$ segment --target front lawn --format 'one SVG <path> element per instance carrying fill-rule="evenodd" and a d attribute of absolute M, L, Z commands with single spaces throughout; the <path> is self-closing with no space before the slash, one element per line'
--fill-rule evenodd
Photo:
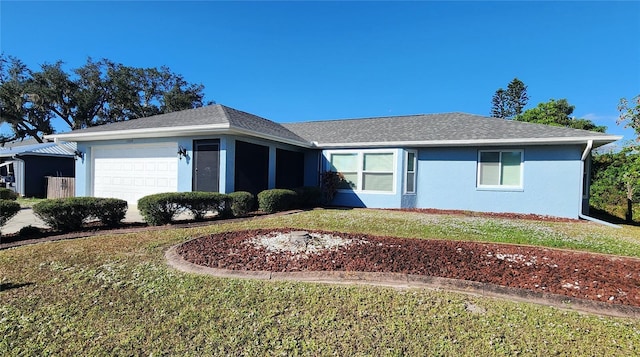
<path fill-rule="evenodd" d="M 23 208 L 31 208 L 35 204 L 45 200 L 44 198 L 24 197 L 20 197 L 16 200 L 21 206 Z"/>
<path fill-rule="evenodd" d="M 370 210 L 318 210 L 299 214 L 187 229 L 171 229 L 131 234 L 94 236 L 90 238 L 46 243 L 0 251 L 0 355 L 381 355 L 638 355 L 640 351 L 640 321 L 586 315 L 543 306 L 427 290 L 396 290 L 390 288 L 226 279 L 182 273 L 171 269 L 165 263 L 163 252 L 174 244 L 205 234 L 239 229 L 288 227 L 422 238 L 460 239 L 538 245 L 640 257 L 640 228 L 627 226 L 620 230 L 589 223 L 559 223 Z"/>

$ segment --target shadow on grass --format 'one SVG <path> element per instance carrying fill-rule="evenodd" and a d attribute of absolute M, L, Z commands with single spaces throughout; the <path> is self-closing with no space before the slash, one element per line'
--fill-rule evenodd
<path fill-rule="evenodd" d="M 590 207 L 589 216 L 608 222 L 616 224 L 622 224 L 634 226 L 640 226 L 640 221 L 636 220 L 632 222 L 628 222 L 626 219 L 613 215 L 606 211 L 592 207 Z"/>
<path fill-rule="evenodd" d="M 0 286 L 0 292 L 23 287 L 32 285 L 35 283 L 1 283 Z"/>

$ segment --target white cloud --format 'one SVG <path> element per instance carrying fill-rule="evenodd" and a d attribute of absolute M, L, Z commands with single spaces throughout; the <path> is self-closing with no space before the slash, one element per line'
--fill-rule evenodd
<path fill-rule="evenodd" d="M 589 113 L 578 117 L 579 118 L 587 119 L 592 121 L 596 123 L 597 124 L 601 124 L 606 125 L 612 123 L 616 124 L 618 117 L 617 115 L 601 115 L 593 113 Z"/>

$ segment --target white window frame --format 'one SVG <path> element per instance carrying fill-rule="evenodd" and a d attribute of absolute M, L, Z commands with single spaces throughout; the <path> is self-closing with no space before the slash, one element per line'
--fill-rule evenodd
<path fill-rule="evenodd" d="M 404 171 L 404 194 L 416 194 L 417 190 L 417 168 L 418 162 L 417 158 L 418 154 L 417 150 L 405 150 L 405 159 L 403 173 Z M 410 173 L 413 173 L 413 190 L 411 191 L 408 190 L 409 176 Z M 409 169 L 409 154 L 413 154 L 413 171 L 409 173 L 408 167 Z"/>
<path fill-rule="evenodd" d="M 487 150 L 479 150 L 477 158 L 477 189 L 502 190 L 523 190 L 524 184 L 524 165 L 525 161 L 524 156 L 524 149 L 489 149 Z M 499 173 L 502 174 L 502 154 L 506 152 L 516 152 L 520 153 L 520 181 L 519 185 L 482 185 L 480 181 L 481 177 L 481 154 L 489 152 L 498 152 L 500 156 L 499 160 L 500 168 Z"/>
<path fill-rule="evenodd" d="M 357 174 L 357 183 L 355 189 L 338 189 L 338 192 L 351 192 L 373 194 L 396 194 L 397 156 L 397 150 L 381 149 L 372 149 L 368 150 L 331 150 L 325 151 L 326 164 L 325 171 L 332 171 L 331 164 L 332 155 L 337 154 L 356 154 L 358 163 Z M 365 154 L 393 154 L 393 167 L 392 171 L 383 173 L 392 173 L 392 191 L 363 190 L 364 178 L 364 173 L 375 173 L 377 172 L 364 171 L 364 160 Z"/>

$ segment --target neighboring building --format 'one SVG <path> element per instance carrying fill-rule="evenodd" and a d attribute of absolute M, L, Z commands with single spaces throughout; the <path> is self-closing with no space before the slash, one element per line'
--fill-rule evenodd
<path fill-rule="evenodd" d="M 39 143 L 33 139 L 6 143 L 0 150 L 0 187 L 10 188 L 24 197 L 35 197 L 42 198 L 46 197 L 47 187 L 46 176 L 74 177 L 75 171 L 75 154 L 76 144 L 67 142 L 59 143 L 51 142 Z"/>
<path fill-rule="evenodd" d="M 269 188 L 289 188 L 307 185 L 318 185 L 321 171 L 340 171 L 346 180 L 332 203 L 341 206 L 386 208 L 426 208 L 525 213 L 577 218 L 588 206 L 590 150 L 621 138 L 607 134 L 458 113 L 418 115 L 279 124 L 251 114 L 220 105 L 213 105 L 200 108 L 110 124 L 48 136 L 57 140 L 77 142 L 82 158 L 76 161 L 76 196 L 122 197 L 131 203 L 148 194 L 173 191 L 216 191 L 226 193 L 243 190 L 256 193 Z"/>

